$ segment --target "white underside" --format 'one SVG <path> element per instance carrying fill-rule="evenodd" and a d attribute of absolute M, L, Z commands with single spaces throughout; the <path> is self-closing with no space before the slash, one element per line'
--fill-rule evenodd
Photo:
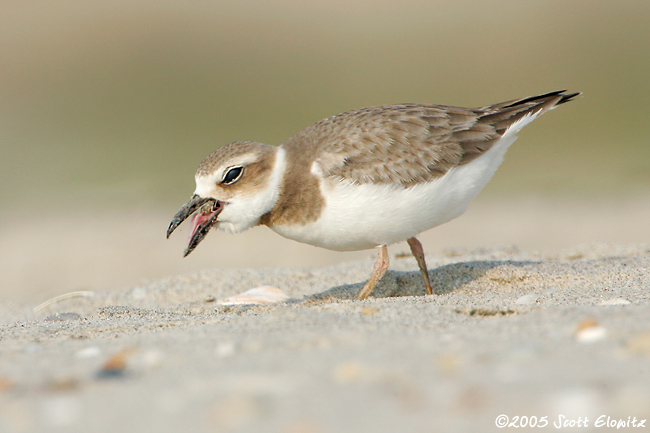
<path fill-rule="evenodd" d="M 470 163 L 450 170 L 446 175 L 431 182 L 416 185 L 406 189 L 389 185 L 355 184 L 325 180 L 321 182 L 321 190 L 326 201 L 326 205 L 319 219 L 306 225 L 270 227 L 278 234 L 297 241 L 333 250 L 344 251 L 368 249 L 380 245 L 388 245 L 405 240 L 429 229 L 449 221 L 461 215 L 467 208 L 472 199 L 484 188 L 503 160 L 506 151 L 516 139 L 516 133 L 539 114 L 523 118 L 512 126 L 492 148 Z"/>

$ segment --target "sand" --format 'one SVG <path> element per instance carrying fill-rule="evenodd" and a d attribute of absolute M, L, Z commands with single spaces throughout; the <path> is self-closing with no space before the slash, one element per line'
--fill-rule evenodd
<path fill-rule="evenodd" d="M 166 277 L 214 268 L 316 268 L 372 258 L 374 251 L 334 252 L 285 239 L 264 227 L 255 228 L 236 235 L 219 232 L 211 233 L 191 255 L 183 259 L 182 254 L 188 234 L 188 224 L 181 225 L 169 240 L 164 237 L 170 220 L 182 201 L 163 208 L 103 208 L 96 206 L 49 209 L 45 219 L 40 213 L 18 212 L 14 209 L 0 210 L 0 298 L 31 304 L 37 304 L 55 296 L 72 291 L 120 291 L 142 284 L 143 280 L 156 281 Z M 461 217 L 421 234 L 420 238 L 426 253 L 438 256 L 457 249 L 507 247 L 515 246 L 523 251 L 556 254 L 582 244 L 597 242 L 620 244 L 650 243 L 650 194 L 601 199 L 536 197 L 517 197 L 497 198 L 480 196 Z M 388 249 L 393 254 L 408 251 L 408 246 L 403 242 Z"/>
<path fill-rule="evenodd" d="M 497 417 L 504 414 L 515 425 L 534 423 L 547 426 L 533 430 L 555 430 L 561 421 L 582 425 L 565 431 L 615 431 L 607 422 L 650 419 L 650 245 L 587 244 L 555 254 L 528 253 L 512 248 L 488 249 L 458 249 L 427 256 L 436 295 L 426 296 L 414 259 L 398 251 L 391 254 L 391 268 L 370 299 L 360 302 L 353 299 L 372 267 L 372 258 L 321 268 L 212 269 L 170 277 L 118 291 L 97 291 L 90 295 L 60 301 L 34 312 L 35 303 L 0 300 L 0 432 L 174 432 L 368 432 L 497 431 Z M 278 287 L 291 298 L 287 302 L 270 305 L 222 306 L 219 300 L 263 284 Z"/>

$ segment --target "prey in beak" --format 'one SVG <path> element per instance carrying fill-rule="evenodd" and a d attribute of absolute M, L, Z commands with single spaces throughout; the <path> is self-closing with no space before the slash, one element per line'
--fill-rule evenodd
<path fill-rule="evenodd" d="M 183 205 L 173 218 L 167 230 L 167 239 L 175 229 L 191 215 L 194 213 L 191 230 L 186 248 L 185 248 L 183 257 L 189 255 L 203 239 L 216 222 L 219 215 L 224 208 L 225 202 L 220 201 L 212 198 L 204 198 L 195 194 L 187 203 Z"/>

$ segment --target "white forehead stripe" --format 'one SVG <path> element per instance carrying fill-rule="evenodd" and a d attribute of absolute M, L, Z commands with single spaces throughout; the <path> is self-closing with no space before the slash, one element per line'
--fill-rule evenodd
<path fill-rule="evenodd" d="M 209 197 L 213 194 L 215 187 L 216 183 L 221 179 L 219 172 L 218 173 L 214 173 L 208 176 L 195 176 L 196 188 L 194 192 L 195 195 L 199 195 L 201 197 Z"/>
<path fill-rule="evenodd" d="M 208 175 L 200 174 L 195 175 L 196 188 L 194 193 L 202 197 L 210 197 L 214 191 L 214 186 L 221 182 L 225 171 L 229 168 L 235 166 L 245 166 L 257 161 L 258 157 L 259 156 L 252 152 L 242 155 L 238 155 L 236 159 L 230 158 Z"/>

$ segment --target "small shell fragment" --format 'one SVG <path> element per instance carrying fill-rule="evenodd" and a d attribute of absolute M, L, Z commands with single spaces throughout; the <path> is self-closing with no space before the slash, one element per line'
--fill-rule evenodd
<path fill-rule="evenodd" d="M 290 298 L 280 289 L 270 286 L 259 286 L 246 291 L 237 295 L 216 301 L 217 304 L 222 305 L 232 305 L 251 304 L 255 305 L 264 304 L 268 304 L 284 302 Z"/>
<path fill-rule="evenodd" d="M 80 350 L 75 353 L 75 358 L 82 359 L 86 359 L 95 358 L 101 355 L 101 350 L 99 347 L 95 346 L 90 346 L 84 348 Z"/>
<path fill-rule="evenodd" d="M 375 314 L 380 311 L 379 308 L 369 307 L 363 307 L 361 310 L 362 315 L 367 316 L 371 316 Z"/>
<path fill-rule="evenodd" d="M 95 375 L 97 379 L 106 379 L 121 378 L 125 376 L 127 365 L 127 357 L 134 353 L 138 349 L 134 348 L 127 348 L 113 355 L 106 360 L 100 370 Z"/>
<path fill-rule="evenodd" d="M 91 291 L 76 291 L 57 296 L 46 301 L 42 303 L 33 309 L 33 313 L 37 313 L 52 305 L 72 298 L 81 297 L 92 297 L 96 294 Z"/>
<path fill-rule="evenodd" d="M 628 300 L 621 298 L 611 298 L 613 299 L 609 299 L 601 301 L 598 305 L 602 306 L 623 305 L 628 305 L 632 303 Z"/>
<path fill-rule="evenodd" d="M 607 335 L 606 329 L 593 319 L 584 319 L 578 326 L 575 334 L 575 338 L 577 342 L 584 343 L 591 343 L 599 341 L 605 339 Z"/>
<path fill-rule="evenodd" d="M 536 303 L 538 299 L 537 295 L 533 293 L 529 293 L 531 294 L 524 295 L 515 300 L 515 304 L 520 305 L 527 305 Z"/>

